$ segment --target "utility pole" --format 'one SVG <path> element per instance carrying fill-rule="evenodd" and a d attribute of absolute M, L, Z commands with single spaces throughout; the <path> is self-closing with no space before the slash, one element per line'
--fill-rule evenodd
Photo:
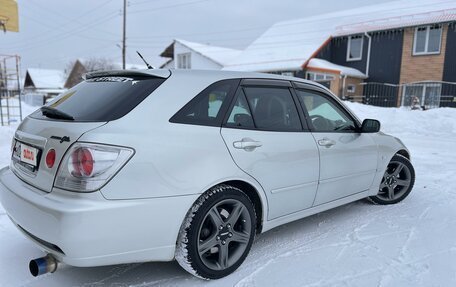
<path fill-rule="evenodd" d="M 122 66 L 125 71 L 126 67 L 126 14 L 127 0 L 124 0 L 123 7 L 123 31 L 122 50 Z"/>

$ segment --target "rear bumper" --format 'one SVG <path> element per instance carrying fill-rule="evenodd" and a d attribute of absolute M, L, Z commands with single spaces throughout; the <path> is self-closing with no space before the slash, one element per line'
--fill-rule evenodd
<path fill-rule="evenodd" d="M 73 266 L 96 266 L 149 261 L 171 261 L 174 257 L 175 245 L 179 229 L 186 213 L 199 195 L 146 199 L 124 200 L 106 200 L 100 192 L 88 193 L 76 193 L 55 189 L 50 193 L 43 192 L 25 183 L 15 176 L 8 167 L 0 170 L 0 201 L 13 222 L 27 237 L 33 241 L 44 251 L 52 254 L 60 261 Z"/>

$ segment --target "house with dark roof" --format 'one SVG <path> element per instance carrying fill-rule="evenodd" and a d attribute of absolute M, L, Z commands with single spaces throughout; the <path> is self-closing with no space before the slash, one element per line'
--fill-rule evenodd
<path fill-rule="evenodd" d="M 64 87 L 68 89 L 74 86 L 82 81 L 82 77 L 85 73 L 100 70 L 107 70 L 122 69 L 122 63 L 111 62 L 107 59 L 77 59 L 70 68 L 68 72 L 68 76 L 65 82 Z M 143 65 L 132 64 L 126 63 L 126 69 L 131 70 L 140 69 L 144 69 L 145 66 Z"/>
<path fill-rule="evenodd" d="M 318 81 L 330 88 L 334 93 L 342 98 L 356 100 L 382 106 L 409 106 L 416 102 L 427 108 L 443 106 L 456 106 L 456 2 L 440 0 L 416 0 L 414 1 L 395 1 L 288 21 L 276 23 L 223 68 L 227 70 L 252 71 L 292 75 Z"/>

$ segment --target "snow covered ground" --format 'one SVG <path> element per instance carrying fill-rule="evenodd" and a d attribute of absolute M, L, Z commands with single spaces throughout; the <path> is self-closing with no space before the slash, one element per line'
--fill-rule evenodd
<path fill-rule="evenodd" d="M 101 286 L 105 285 L 128 286 L 243 286 L 456 286 L 456 109 L 445 108 L 426 111 L 411 111 L 403 109 L 374 107 L 357 104 L 348 104 L 362 118 L 378 118 L 382 123 L 382 130 L 401 138 L 411 151 L 416 173 L 416 182 L 412 194 L 401 203 L 393 206 L 377 206 L 361 201 L 350 204 L 282 226 L 258 236 L 249 256 L 241 267 L 233 274 L 221 280 L 205 282 L 195 278 L 183 271 L 176 262 L 135 264 L 92 268 L 78 268 L 63 266 L 55 273 L 33 278 L 28 271 L 28 261 L 43 254 L 14 228 L 0 207 L 0 286 Z M 9 163 L 10 142 L 15 127 L 0 127 L 0 167 Z"/>

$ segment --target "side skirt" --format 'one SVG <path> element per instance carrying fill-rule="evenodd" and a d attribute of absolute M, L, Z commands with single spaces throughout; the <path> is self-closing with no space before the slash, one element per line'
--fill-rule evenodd
<path fill-rule="evenodd" d="M 267 231 L 284 224 L 304 218 L 324 211 L 356 201 L 367 197 L 372 194 L 372 190 L 369 190 L 352 195 L 330 202 L 316 206 L 297 212 L 268 221 L 264 222 L 262 232 Z"/>

